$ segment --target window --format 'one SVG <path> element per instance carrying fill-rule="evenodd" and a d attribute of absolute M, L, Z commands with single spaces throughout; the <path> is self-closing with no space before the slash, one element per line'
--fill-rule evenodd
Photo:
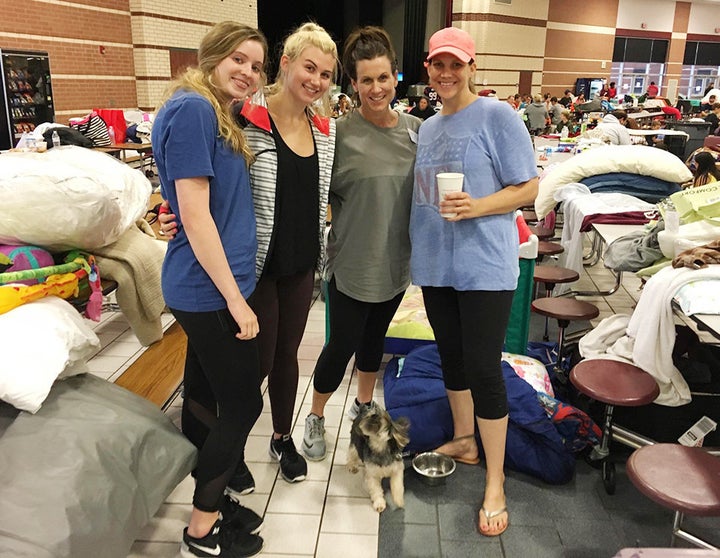
<path fill-rule="evenodd" d="M 613 54 L 613 62 L 639 62 L 665 64 L 667 55 L 668 41 L 663 39 L 649 39 L 626 37 L 616 37 L 615 40 Z"/>

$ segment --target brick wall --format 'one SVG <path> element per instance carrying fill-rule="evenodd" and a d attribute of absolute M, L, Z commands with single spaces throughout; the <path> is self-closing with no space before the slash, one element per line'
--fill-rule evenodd
<path fill-rule="evenodd" d="M 59 3 L 54 0 L 0 0 L 0 48 L 49 52 L 57 122 L 66 123 L 70 117 L 86 114 L 93 108 L 110 108 L 155 110 L 170 77 L 169 48 L 196 49 L 203 35 L 212 24 L 225 20 L 235 20 L 255 26 L 257 22 L 257 0 L 69 0 Z"/>

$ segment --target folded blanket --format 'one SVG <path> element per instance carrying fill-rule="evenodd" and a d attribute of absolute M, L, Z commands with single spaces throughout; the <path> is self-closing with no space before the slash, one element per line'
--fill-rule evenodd
<path fill-rule="evenodd" d="M 161 339 L 163 335 L 160 317 L 165 307 L 161 286 L 161 269 L 167 243 L 156 239 L 148 224 L 141 220 L 137 225 L 129 230 L 117 241 L 94 251 L 101 277 L 106 277 L 118 281 L 117 298 L 118 304 L 130 323 L 131 328 L 142 345 L 147 346 Z"/>

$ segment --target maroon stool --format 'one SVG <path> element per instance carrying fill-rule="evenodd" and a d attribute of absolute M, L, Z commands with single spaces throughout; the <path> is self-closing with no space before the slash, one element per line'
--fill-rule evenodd
<path fill-rule="evenodd" d="M 579 273 L 567 268 L 549 265 L 536 265 L 533 274 L 533 278 L 536 287 L 535 292 L 537 297 L 538 291 L 538 285 L 543 284 L 545 288 L 545 297 L 551 297 L 555 284 L 564 283 L 570 283 L 579 280 Z M 543 338 L 544 342 L 548 340 L 548 320 L 546 316 Z"/>
<path fill-rule="evenodd" d="M 551 256 L 560 254 L 565 251 L 561 244 L 544 240 L 538 241 L 538 256 L 535 262 L 540 262 L 546 256 Z"/>
<path fill-rule="evenodd" d="M 628 459 L 626 468 L 629 479 L 641 493 L 662 506 L 675 512 L 672 531 L 671 546 L 680 538 L 702 548 L 718 551 L 720 549 L 682 529 L 682 522 L 684 514 L 695 516 L 720 516 L 720 459 L 699 448 L 688 447 L 677 444 L 657 444 L 639 448 Z"/>
<path fill-rule="evenodd" d="M 523 218 L 526 222 L 527 223 L 537 223 L 538 219 L 537 215 L 534 209 L 530 209 L 525 208 L 521 209 Z"/>
<path fill-rule="evenodd" d="M 609 459 L 609 447 L 612 440 L 612 420 L 615 406 L 635 407 L 650 404 L 658 397 L 660 391 L 654 377 L 632 364 L 606 359 L 588 359 L 580 362 L 571 370 L 570 381 L 582 393 L 605 404 L 603 434 L 600 448 L 594 449 L 594 456 L 602 462 L 602 476 L 605 489 L 608 494 L 615 494 L 615 466 Z"/>
<path fill-rule="evenodd" d="M 561 381 L 566 380 L 564 373 L 559 366 L 562 361 L 565 339 L 565 330 L 571 321 L 588 320 L 595 318 L 599 315 L 599 309 L 590 303 L 569 298 L 562 298 L 547 297 L 535 299 L 531 302 L 531 310 L 548 318 L 553 318 L 557 320 L 559 329 L 558 342 L 558 354 L 555 366 L 556 377 Z"/>
<path fill-rule="evenodd" d="M 530 225 L 529 228 L 532 234 L 535 234 L 539 240 L 549 240 L 555 236 L 555 230 L 551 229 L 544 228 L 537 225 Z"/>

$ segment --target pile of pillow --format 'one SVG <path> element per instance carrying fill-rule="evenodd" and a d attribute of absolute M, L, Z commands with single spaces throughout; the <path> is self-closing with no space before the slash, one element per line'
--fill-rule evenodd
<path fill-rule="evenodd" d="M 540 180 L 538 195 L 535 202 L 535 210 L 538 218 L 544 218 L 556 205 L 554 194 L 557 189 L 567 184 L 580 182 L 584 178 L 611 173 L 627 173 L 656 178 L 662 181 L 679 184 L 692 180 L 692 174 L 685 164 L 677 157 L 669 152 L 651 147 L 638 145 L 624 146 L 608 145 L 587 150 L 558 165 L 550 167 Z"/>

